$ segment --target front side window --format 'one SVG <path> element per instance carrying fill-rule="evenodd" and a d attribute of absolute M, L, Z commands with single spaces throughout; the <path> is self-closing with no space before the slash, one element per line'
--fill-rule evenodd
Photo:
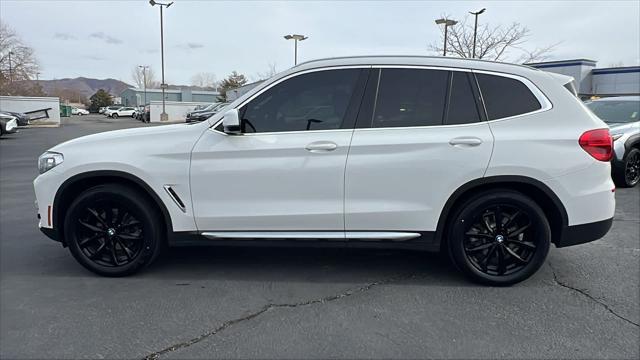
<path fill-rule="evenodd" d="M 377 98 L 374 109 L 372 128 L 442 125 L 443 119 L 449 73 L 444 70 L 410 69 L 382 69 L 380 74 Z"/>
<path fill-rule="evenodd" d="M 249 133 L 322 130 L 339 129 L 342 124 L 361 69 L 340 69 L 313 72 L 293 77 L 274 86 L 261 94 L 240 109 L 242 132 Z"/>
<path fill-rule="evenodd" d="M 538 110 L 542 108 L 540 103 L 528 87 L 522 81 L 507 77 L 480 73 L 476 75 L 482 95 L 489 120 L 504 118 L 524 114 Z"/>

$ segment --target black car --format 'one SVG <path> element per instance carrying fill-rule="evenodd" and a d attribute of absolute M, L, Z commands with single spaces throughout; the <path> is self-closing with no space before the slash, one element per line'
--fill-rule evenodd
<path fill-rule="evenodd" d="M 197 111 L 193 111 L 187 114 L 186 123 L 194 122 L 198 122 L 203 121 L 207 119 L 218 112 L 229 103 L 215 103 L 206 107 L 205 109 Z"/>
<path fill-rule="evenodd" d="M 13 116 L 15 117 L 18 124 L 18 126 L 25 126 L 29 124 L 30 117 L 24 113 L 5 111 L 0 112 L 0 113 L 4 114 L 8 116 Z"/>

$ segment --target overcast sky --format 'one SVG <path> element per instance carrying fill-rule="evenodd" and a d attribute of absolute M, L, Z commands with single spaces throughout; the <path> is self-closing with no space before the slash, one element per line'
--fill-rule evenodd
<path fill-rule="evenodd" d="M 178 0 L 165 12 L 165 64 L 167 83 L 188 84 L 196 72 L 212 72 L 220 79 L 235 70 L 252 77 L 257 73 L 266 71 L 273 62 L 279 72 L 293 65 L 293 41 L 285 41 L 282 36 L 289 33 L 305 34 L 310 38 L 299 44 L 299 61 L 336 56 L 371 54 L 403 54 L 434 55 L 426 46 L 439 38 L 439 30 L 433 20 L 447 13 L 452 19 L 461 19 L 471 10 L 488 9 L 480 18 L 480 22 L 494 25 L 518 22 L 532 30 L 526 47 L 535 48 L 560 42 L 549 60 L 588 58 L 598 61 L 599 68 L 615 64 L 640 65 L 640 1 L 496 1 L 362 2 L 309 2 L 297 1 L 275 2 L 225 2 Z M 132 84 L 131 68 L 140 64 L 152 65 L 159 79 L 160 69 L 159 9 L 150 6 L 147 0 L 111 1 L 44 1 L 0 0 L 0 19 L 17 31 L 25 42 L 34 48 L 42 68 L 41 79 L 73 77 L 116 78 Z"/>

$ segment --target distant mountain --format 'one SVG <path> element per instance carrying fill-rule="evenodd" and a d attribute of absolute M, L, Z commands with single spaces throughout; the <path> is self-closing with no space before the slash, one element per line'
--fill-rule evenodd
<path fill-rule="evenodd" d="M 111 94 L 118 97 L 123 90 L 133 86 L 115 79 L 97 79 L 81 77 L 72 79 L 68 78 L 52 80 L 39 80 L 38 82 L 42 87 L 45 93 L 52 95 L 64 91 L 71 91 L 82 94 L 88 98 L 94 94 L 99 89 L 103 89 Z"/>

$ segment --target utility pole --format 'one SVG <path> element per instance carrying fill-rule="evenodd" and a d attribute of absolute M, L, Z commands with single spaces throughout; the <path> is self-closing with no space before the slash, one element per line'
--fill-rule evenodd
<path fill-rule="evenodd" d="M 302 41 L 307 39 L 309 38 L 303 35 L 294 34 L 292 35 L 285 35 L 284 38 L 288 40 L 289 40 L 293 39 L 295 43 L 294 48 L 294 66 L 297 65 L 297 47 L 298 41 Z"/>
<path fill-rule="evenodd" d="M 164 48 L 163 25 L 163 7 L 169 8 L 174 2 L 166 3 L 161 3 L 154 0 L 149 0 L 149 2 L 152 6 L 159 5 L 160 7 L 160 18 L 161 52 L 161 71 L 162 81 L 161 85 L 162 93 L 162 107 L 163 109 L 160 118 L 161 121 L 168 121 L 168 114 L 166 113 L 165 98 L 165 90 L 169 87 L 165 82 L 164 57 Z"/>
<path fill-rule="evenodd" d="M 458 22 L 454 20 L 447 19 L 442 18 L 440 19 L 435 20 L 436 25 L 437 24 L 444 24 L 445 28 L 444 29 L 444 39 L 443 56 L 446 56 L 447 41 L 448 31 L 448 27 L 457 24 Z"/>
<path fill-rule="evenodd" d="M 484 8 L 479 11 L 475 12 L 468 12 L 471 14 L 475 16 L 474 34 L 473 37 L 473 43 L 472 58 L 476 58 L 476 44 L 477 32 L 478 20 L 478 16 L 486 11 L 486 8 Z"/>

